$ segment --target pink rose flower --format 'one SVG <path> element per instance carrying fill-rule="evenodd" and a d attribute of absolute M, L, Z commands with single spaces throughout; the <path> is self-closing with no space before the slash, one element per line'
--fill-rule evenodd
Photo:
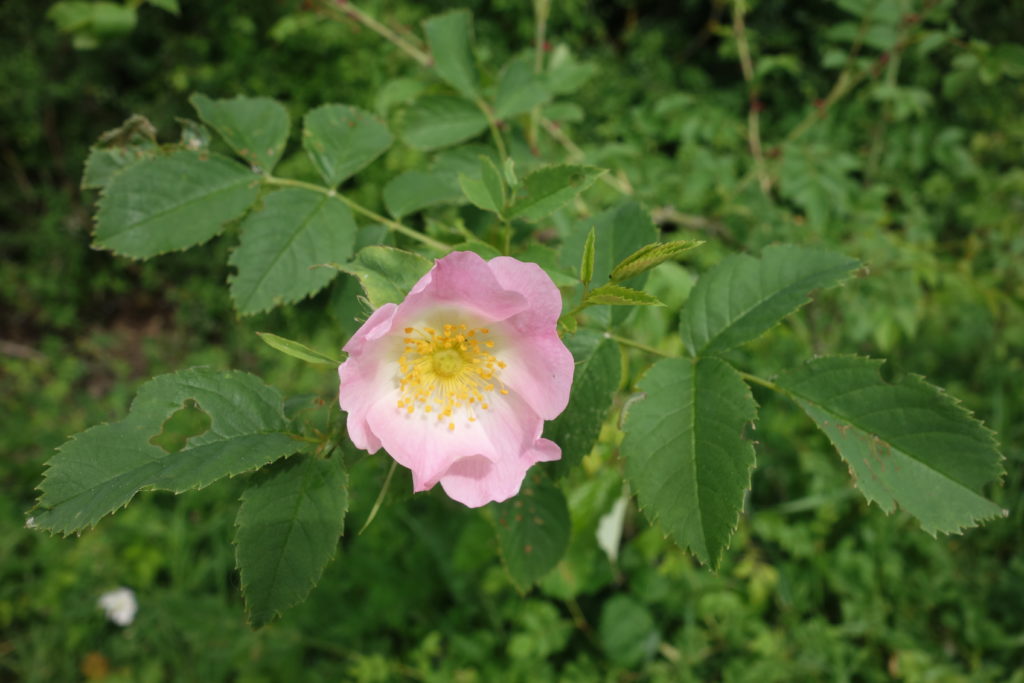
<path fill-rule="evenodd" d="M 487 262 L 473 252 L 454 252 L 437 261 L 400 304 L 387 303 L 376 310 L 344 347 L 349 357 L 339 368 L 341 408 L 347 412 L 348 434 L 355 445 L 372 453 L 383 447 L 398 463 L 412 470 L 414 491 L 425 491 L 439 482 L 450 497 L 472 508 L 516 496 L 528 469 L 536 462 L 559 460 L 560 447 L 541 436 L 544 420 L 553 419 L 566 408 L 573 376 L 574 360 L 555 330 L 563 303 L 558 289 L 538 265 L 502 256 Z"/>

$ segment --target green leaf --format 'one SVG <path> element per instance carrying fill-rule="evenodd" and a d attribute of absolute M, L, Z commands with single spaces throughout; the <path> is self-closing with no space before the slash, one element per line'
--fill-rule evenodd
<path fill-rule="evenodd" d="M 518 218 L 529 221 L 538 221 L 553 212 L 591 186 L 605 170 L 587 166 L 559 165 L 542 168 L 526 176 L 517 191 L 508 213 L 510 218 Z"/>
<path fill-rule="evenodd" d="M 282 432 L 286 428 L 280 393 L 248 373 L 195 368 L 154 378 L 140 387 L 126 417 L 119 422 L 92 427 L 66 441 L 48 463 L 34 520 L 42 528 L 66 534 L 94 525 L 99 519 L 127 504 L 140 489 L 158 489 L 179 492 L 201 488 L 225 476 L 235 476 L 296 452 L 301 444 Z M 189 438 L 181 450 L 171 453 L 154 444 L 171 415 L 194 402 L 210 418 L 209 429 Z"/>
<path fill-rule="evenodd" d="M 265 173 L 271 172 L 283 153 L 289 132 L 290 118 L 284 106 L 272 98 L 238 96 L 231 99 L 212 99 L 200 93 L 196 93 L 189 99 L 202 121 L 214 129 L 239 156 Z"/>
<path fill-rule="evenodd" d="M 952 398 L 917 375 L 906 375 L 893 382 L 884 381 L 879 370 L 884 361 L 845 356 L 820 358 L 782 374 L 776 383 L 789 393 L 827 436 L 850 467 L 855 482 L 867 499 L 876 503 L 888 514 L 898 505 L 918 519 L 928 534 L 951 533 L 1004 513 L 1000 508 L 980 494 L 984 486 L 1001 478 L 1003 467 L 993 434 Z"/>
<path fill-rule="evenodd" d="M 143 160 L 157 156 L 161 152 L 156 139 L 156 129 L 146 117 L 136 114 L 130 117 L 120 126 L 102 134 L 96 144 L 92 147 L 85 163 L 81 185 L 81 189 L 99 189 L 105 186 L 116 173 Z"/>
<path fill-rule="evenodd" d="M 634 668 L 654 656 L 660 643 L 660 636 L 653 618 L 647 607 L 628 594 L 618 593 L 609 598 L 602 607 L 599 625 L 601 645 L 610 660 L 624 667 Z"/>
<path fill-rule="evenodd" d="M 524 55 L 512 59 L 504 68 L 499 78 L 493 113 L 499 118 L 507 118 L 528 112 L 537 106 L 547 103 L 553 97 L 545 84 L 544 78 L 534 73 L 531 55 Z"/>
<path fill-rule="evenodd" d="M 365 111 L 354 107 L 337 104 L 326 104 L 309 111 L 304 118 L 303 145 L 308 155 L 328 186 L 335 187 L 374 161 L 392 145 L 393 138 L 387 127 L 380 119 Z"/>
<path fill-rule="evenodd" d="M 266 332 L 256 332 L 261 340 L 269 346 L 285 354 L 309 363 L 336 366 L 340 364 L 339 360 L 326 355 L 298 342 Z"/>
<path fill-rule="evenodd" d="M 389 213 L 397 219 L 431 206 L 459 201 L 463 195 L 457 186 L 453 186 L 441 173 L 414 170 L 404 172 L 393 178 L 385 185 L 382 191 L 383 201 Z"/>
<path fill-rule="evenodd" d="M 243 214 L 256 200 L 259 190 L 256 176 L 243 166 L 223 156 L 180 151 L 167 156 L 143 160 L 117 173 L 105 188 L 100 200 L 93 245 L 132 258 L 146 259 L 167 252 L 184 249 L 209 240 L 221 231 L 224 223 Z"/>
<path fill-rule="evenodd" d="M 640 506 L 652 521 L 658 522 L 678 544 L 688 548 L 704 563 L 716 568 L 736 526 L 755 462 L 753 445 L 742 436 L 746 428 L 756 417 L 756 405 L 747 386 L 733 368 L 716 357 L 693 359 L 672 358 L 660 361 L 650 368 L 638 386 L 644 397 L 629 407 L 624 427 L 625 437 L 621 449 L 626 465 L 626 476 L 637 493 Z"/>
<path fill-rule="evenodd" d="M 680 240 L 663 243 L 655 243 L 644 246 L 619 263 L 611 272 L 610 277 L 613 281 L 623 281 L 642 273 L 668 260 L 673 259 L 679 254 L 704 244 L 704 241 L 688 240 Z"/>
<path fill-rule="evenodd" d="M 499 172 L 491 159 L 481 155 L 479 165 L 479 177 L 475 177 L 462 173 L 458 173 L 458 182 L 463 192 L 469 201 L 479 208 L 501 214 L 505 204 L 505 195 L 503 183 Z"/>
<path fill-rule="evenodd" d="M 562 476 L 577 467 L 585 456 L 593 449 L 621 378 L 621 357 L 617 344 L 600 333 L 584 329 L 564 340 L 574 357 L 575 369 L 569 402 L 565 410 L 556 419 L 545 424 L 544 435 L 559 445 L 562 451 L 562 458 L 548 467 Z"/>
<path fill-rule="evenodd" d="M 180 8 L 178 0 L 143 0 L 148 4 L 161 9 L 176 16 L 180 15 Z"/>
<path fill-rule="evenodd" d="M 301 188 L 286 188 L 267 195 L 263 200 L 262 208 L 249 214 L 242 224 L 240 246 L 231 255 L 229 262 L 239 270 L 231 279 L 231 296 L 237 310 L 243 315 L 252 315 L 285 303 L 292 303 L 317 292 L 329 283 L 337 274 L 330 269 L 312 267 L 327 262 L 343 262 L 352 255 L 357 229 L 351 210 L 335 197 Z"/>
<path fill-rule="evenodd" d="M 337 269 L 355 276 L 360 282 L 372 307 L 376 309 L 386 303 L 399 303 L 404 299 L 408 292 L 416 283 L 432 266 L 431 261 L 417 254 L 391 247 L 379 246 L 370 246 L 361 250 L 351 262 L 342 264 L 331 264 Z"/>
<path fill-rule="evenodd" d="M 596 229 L 592 226 L 585 242 L 581 259 L 580 270 L 580 281 L 587 287 L 593 278 L 595 260 L 595 251 Z"/>
<path fill-rule="evenodd" d="M 665 305 L 655 297 L 645 292 L 609 283 L 589 292 L 582 302 L 587 305 L 621 305 L 626 306 L 649 305 Z"/>
<path fill-rule="evenodd" d="M 423 150 L 430 150 L 450 146 L 474 137 L 484 131 L 488 126 L 486 117 L 475 104 L 459 97 L 443 96 L 427 96 L 418 100 L 405 111 L 401 126 L 401 137 L 409 146 Z"/>
<path fill-rule="evenodd" d="M 478 76 L 471 51 L 472 33 L 472 15 L 469 10 L 459 9 L 430 17 L 422 22 L 427 42 L 433 57 L 435 71 L 446 82 L 466 97 L 475 98 L 478 94 L 477 84 Z"/>
<path fill-rule="evenodd" d="M 690 353 L 694 355 L 723 351 L 754 339 L 809 301 L 809 294 L 814 290 L 835 285 L 843 281 L 859 266 L 859 262 L 843 255 L 821 249 L 791 245 L 766 247 L 760 259 L 744 254 L 731 256 L 700 277 L 681 313 L 681 335 Z"/>
<path fill-rule="evenodd" d="M 518 589 L 523 592 L 557 564 L 568 546 L 571 526 L 568 508 L 563 493 L 542 475 L 534 474 L 528 477 L 518 495 L 510 500 L 493 505 L 493 519 L 500 552 L 511 579 Z"/>
<path fill-rule="evenodd" d="M 344 519 L 348 506 L 348 478 L 339 458 L 322 459 L 302 454 L 258 476 L 242 495 L 241 504 L 236 519 L 236 560 L 250 624 L 257 628 L 275 619 L 285 610 L 303 601 L 319 580 L 324 569 L 334 556 L 344 525 Z"/>

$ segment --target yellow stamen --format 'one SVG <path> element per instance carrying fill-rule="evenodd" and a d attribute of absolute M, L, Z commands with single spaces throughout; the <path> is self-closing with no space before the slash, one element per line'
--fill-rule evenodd
<path fill-rule="evenodd" d="M 408 327 L 404 329 L 404 350 L 398 361 L 400 372 L 399 384 L 401 391 L 398 408 L 404 408 L 407 414 L 413 414 L 418 406 L 426 413 L 437 411 L 439 422 L 448 418 L 448 431 L 455 431 L 456 422 L 452 418 L 454 410 L 465 409 L 469 422 L 476 422 L 474 408 L 487 411 L 490 407 L 484 395 L 498 387 L 501 393 L 507 395 L 508 391 L 496 375 L 507 364 L 497 359 L 489 350 L 495 348 L 495 341 L 485 338 L 491 333 L 488 328 L 470 328 L 465 324 L 445 324 L 441 325 L 441 331 L 430 327 Z"/>

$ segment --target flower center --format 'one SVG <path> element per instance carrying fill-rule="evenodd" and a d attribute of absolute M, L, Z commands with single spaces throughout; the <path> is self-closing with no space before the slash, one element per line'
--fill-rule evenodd
<path fill-rule="evenodd" d="M 507 390 L 496 377 L 497 373 L 507 365 L 488 350 L 495 347 L 488 328 L 469 328 L 464 324 L 457 325 L 445 324 L 441 330 L 428 327 L 419 328 L 405 327 L 404 350 L 399 359 L 401 396 L 396 405 L 411 415 L 418 409 L 426 413 L 436 413 L 439 421 L 449 420 L 448 429 L 455 430 L 454 411 L 464 408 L 470 422 L 476 421 L 475 410 L 489 410 L 486 394 L 495 390 L 497 382 L 500 394 L 509 394 Z"/>

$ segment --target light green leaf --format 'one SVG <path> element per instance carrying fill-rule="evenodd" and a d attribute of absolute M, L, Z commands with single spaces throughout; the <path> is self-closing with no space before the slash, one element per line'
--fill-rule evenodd
<path fill-rule="evenodd" d="M 225 222 L 238 217 L 248 209 L 257 198 L 259 190 L 256 176 L 242 165 L 219 155 L 180 151 L 168 156 L 143 160 L 117 173 L 105 188 L 100 200 L 93 245 L 132 258 L 146 259 L 167 252 L 185 249 L 208 240 L 220 232 Z"/>
<path fill-rule="evenodd" d="M 593 449 L 621 378 L 621 357 L 617 344 L 596 331 L 584 329 L 563 340 L 573 355 L 575 363 L 574 375 L 569 402 L 565 410 L 556 419 L 545 423 L 544 436 L 558 444 L 562 451 L 562 459 L 549 465 L 550 471 L 563 475 L 578 467 L 583 458 Z"/>
<path fill-rule="evenodd" d="M 418 100 L 405 111 L 401 126 L 401 138 L 410 146 L 418 149 L 429 150 L 450 146 L 474 137 L 487 129 L 487 119 L 475 104 L 459 97 L 443 96 L 427 96 Z"/>
<path fill-rule="evenodd" d="M 391 247 L 379 246 L 370 246 L 361 250 L 351 262 L 342 264 L 330 264 L 335 268 L 355 276 L 360 282 L 372 307 L 376 309 L 386 303 L 399 303 L 404 299 L 408 292 L 416 283 L 432 266 L 431 261 L 417 254 Z"/>
<path fill-rule="evenodd" d="M 703 244 L 703 241 L 691 240 L 680 240 L 670 242 L 649 244 L 638 250 L 622 261 L 611 271 L 610 278 L 614 281 L 623 281 L 642 273 L 668 260 L 673 259 L 680 254 Z"/>
<path fill-rule="evenodd" d="M 839 284 L 859 266 L 859 262 L 843 255 L 821 249 L 791 245 L 767 246 L 760 259 L 744 254 L 731 256 L 700 277 L 681 313 L 681 334 L 690 354 L 697 355 L 726 350 L 756 338 L 784 318 L 810 301 L 809 294 L 814 290 Z"/>
<path fill-rule="evenodd" d="M 124 420 L 91 428 L 69 439 L 48 462 L 35 515 L 37 526 L 66 535 L 93 525 L 101 518 L 127 504 L 142 489 L 159 489 L 177 492 L 204 487 L 225 476 L 235 476 L 296 452 L 302 445 L 283 432 L 285 424 L 280 393 L 248 373 L 195 368 L 156 377 L 141 386 Z M 183 449 L 172 453 L 155 444 L 170 416 L 194 402 L 209 418 L 209 428 L 188 438 Z"/>
<path fill-rule="evenodd" d="M 517 189 L 516 195 L 508 212 L 509 217 L 530 221 L 539 221 L 591 186 L 605 170 L 587 166 L 560 165 L 542 168 L 526 176 Z"/>
<path fill-rule="evenodd" d="M 256 332 L 261 340 L 269 346 L 285 354 L 309 363 L 336 366 L 340 364 L 339 360 L 326 355 L 298 342 L 266 332 Z"/>
<path fill-rule="evenodd" d="M 519 182 L 515 169 L 515 161 L 510 157 L 505 159 L 503 166 L 504 179 L 508 187 L 515 189 L 517 187 Z"/>
<path fill-rule="evenodd" d="M 918 519 L 928 534 L 953 533 L 1004 513 L 999 507 L 982 496 L 982 488 L 1000 478 L 1004 471 L 993 434 L 952 398 L 917 375 L 906 375 L 893 382 L 884 381 L 879 370 L 884 361 L 846 356 L 818 358 L 783 374 L 776 383 L 789 393 L 827 436 L 850 467 L 855 482 L 867 499 L 889 513 L 898 505 Z"/>
<path fill-rule="evenodd" d="M 584 244 L 580 267 L 580 280 L 585 287 L 589 285 L 593 278 L 595 259 L 595 251 L 596 229 L 592 226 Z"/>
<path fill-rule="evenodd" d="M 434 68 L 439 76 L 463 95 L 474 99 L 478 94 L 477 85 L 478 77 L 471 50 L 472 36 L 472 14 L 463 8 L 430 17 L 422 22 L 427 42 L 434 60 Z"/>
<path fill-rule="evenodd" d="M 645 292 L 609 283 L 591 291 L 584 297 L 584 305 L 621 305 L 626 306 L 649 305 L 665 305 L 655 297 Z"/>
<path fill-rule="evenodd" d="M 626 476 L 637 493 L 640 506 L 651 520 L 658 523 L 679 544 L 690 549 L 703 563 L 716 567 L 736 527 L 755 461 L 753 447 L 743 434 L 756 416 L 756 405 L 747 387 L 733 368 L 716 357 L 689 360 L 676 358 L 661 360 L 649 369 L 638 386 L 644 397 L 629 407 L 624 428 L 626 436 L 620 448 L 626 463 Z"/>
<path fill-rule="evenodd" d="M 308 112 L 304 118 L 303 145 L 307 153 L 328 186 L 335 187 L 371 163 L 391 146 L 393 138 L 386 125 L 370 113 L 354 107 L 337 104 L 324 104 Z"/>
<path fill-rule="evenodd" d="M 528 112 L 535 107 L 547 103 L 552 97 L 546 86 L 544 78 L 534 73 L 531 55 L 523 55 L 512 59 L 505 67 L 500 75 L 494 107 L 494 113 L 499 118 L 507 118 Z"/>
<path fill-rule="evenodd" d="M 300 188 L 286 188 L 267 195 L 263 200 L 262 208 L 249 214 L 242 224 L 240 247 L 231 254 L 229 262 L 239 270 L 231 279 L 231 296 L 237 310 L 243 315 L 252 315 L 285 303 L 292 303 L 317 292 L 329 283 L 337 274 L 330 269 L 313 267 L 326 262 L 343 262 L 352 255 L 357 228 L 350 209 L 337 199 L 322 193 Z"/>
<path fill-rule="evenodd" d="M 250 623 L 255 629 L 273 620 L 284 611 L 305 599 L 335 554 L 348 506 L 348 478 L 339 458 L 322 459 L 304 455 L 292 459 L 258 476 L 243 494 L 236 520 L 236 564 L 241 576 L 241 586 Z"/>
<path fill-rule="evenodd" d="M 99 189 L 105 186 L 116 173 L 143 160 L 157 156 L 160 152 L 156 137 L 156 129 L 146 117 L 136 114 L 130 117 L 120 126 L 102 134 L 96 144 L 92 147 L 85 163 L 81 185 L 81 189 Z"/>
<path fill-rule="evenodd" d="M 281 157 L 289 134 L 290 118 L 284 106 L 272 98 L 238 96 L 231 99 L 212 99 L 200 93 L 194 93 L 190 99 L 201 120 L 215 130 L 238 155 L 264 172 L 269 173 Z"/>
<path fill-rule="evenodd" d="M 505 204 L 505 194 L 501 176 L 499 172 L 491 159 L 481 155 L 479 165 L 479 176 L 475 177 L 459 172 L 458 179 L 459 185 L 469 201 L 479 208 L 501 214 Z"/>
<path fill-rule="evenodd" d="M 502 503 L 494 504 L 492 516 L 501 556 L 512 581 L 522 593 L 558 563 L 568 547 L 571 526 L 568 508 L 563 493 L 542 475 L 533 473 L 526 478 L 519 494 L 513 498 Z"/>
<path fill-rule="evenodd" d="M 404 172 L 393 178 L 383 187 L 382 194 L 384 203 L 389 213 L 397 219 L 431 206 L 459 201 L 463 196 L 458 187 L 453 185 L 441 173 L 412 170 Z"/>

